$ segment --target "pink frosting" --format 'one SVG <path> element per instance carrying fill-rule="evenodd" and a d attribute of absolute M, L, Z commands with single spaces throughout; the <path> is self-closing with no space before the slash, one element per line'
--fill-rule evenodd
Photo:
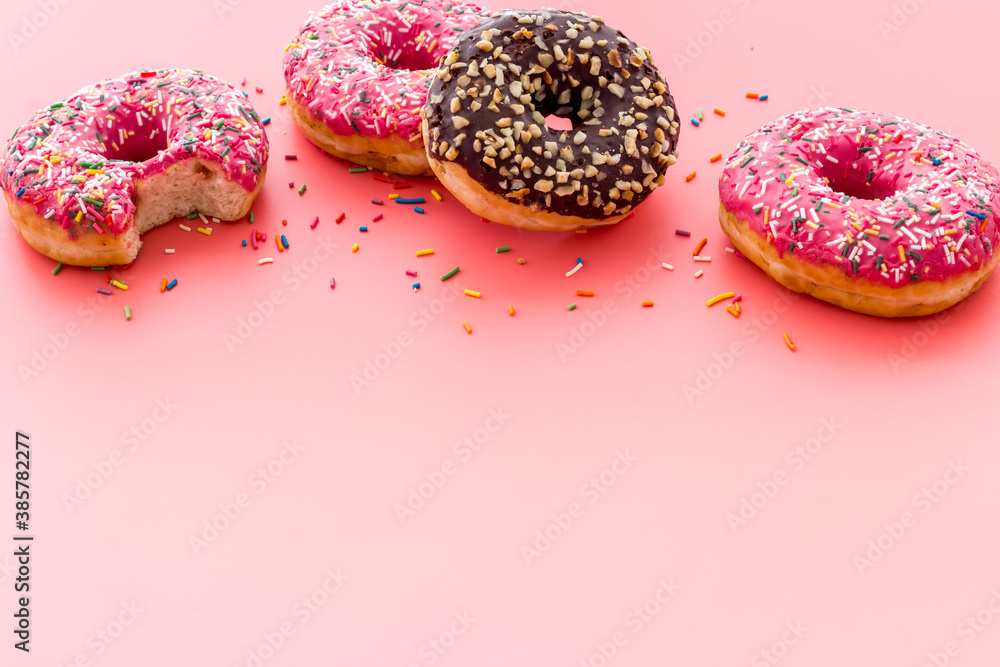
<path fill-rule="evenodd" d="M 927 127 L 899 118 L 842 109 L 829 108 L 789 114 L 747 136 L 727 162 L 719 183 L 721 203 L 754 231 L 767 238 L 781 256 L 790 252 L 800 260 L 841 267 L 846 272 L 896 288 L 920 280 L 943 280 L 983 266 L 997 249 L 1000 211 L 1000 178 L 996 169 L 963 142 Z"/>
<path fill-rule="evenodd" d="M 305 105 L 313 116 L 320 118 L 335 134 L 385 138 L 395 135 L 409 141 L 420 143 L 420 112 L 425 103 L 430 77 L 459 35 L 484 20 L 489 14 L 475 4 L 437 0 L 415 1 L 359 2 L 355 0 L 341 0 L 311 15 L 285 53 L 284 72 L 288 90 L 298 104 Z"/>
<path fill-rule="evenodd" d="M 225 177 L 251 191 L 255 189 L 268 156 L 268 142 L 261 122 L 244 94 L 223 81 L 191 70 L 160 70 L 153 72 L 136 72 L 88 86 L 72 97 L 43 109 L 12 135 L 0 162 L 0 186 L 12 197 L 34 204 L 36 212 L 66 230 L 70 239 L 76 238 L 84 231 L 117 235 L 131 228 L 135 206 L 135 181 L 163 171 L 175 163 L 197 158 L 219 164 Z"/>

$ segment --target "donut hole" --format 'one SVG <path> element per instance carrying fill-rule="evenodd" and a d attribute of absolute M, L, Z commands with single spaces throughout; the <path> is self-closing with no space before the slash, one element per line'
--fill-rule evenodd
<path fill-rule="evenodd" d="M 829 187 L 841 195 L 846 195 L 852 198 L 864 200 L 882 200 L 895 196 L 899 190 L 891 180 L 886 178 L 879 172 L 875 172 L 875 165 L 871 165 L 868 160 L 859 160 L 854 162 L 836 163 L 826 163 L 817 169 L 819 176 L 828 182 Z"/>
<path fill-rule="evenodd" d="M 572 118 L 555 114 L 548 114 L 545 118 L 546 127 L 551 131 L 555 132 L 568 131 L 573 129 L 574 125 Z"/>
<path fill-rule="evenodd" d="M 401 30 L 397 31 L 394 26 L 386 26 L 386 31 L 379 31 L 371 37 L 370 56 L 372 60 L 394 70 L 400 70 L 419 71 L 438 68 L 440 59 L 444 54 L 437 49 L 431 52 L 416 42 L 412 33 Z M 389 37 L 388 44 L 382 41 L 385 36 Z"/>
<path fill-rule="evenodd" d="M 123 144 L 119 144 L 116 136 L 105 142 L 106 149 L 105 156 L 110 159 L 138 163 L 147 161 L 156 157 L 169 146 L 166 134 L 161 131 L 155 131 L 150 134 L 140 127 L 127 134 Z"/>

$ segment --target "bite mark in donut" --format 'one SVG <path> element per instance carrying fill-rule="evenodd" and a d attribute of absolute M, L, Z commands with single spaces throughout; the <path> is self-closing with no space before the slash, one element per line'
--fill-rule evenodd
<path fill-rule="evenodd" d="M 152 72 L 137 72 L 87 86 L 71 98 L 42 109 L 12 136 L 0 162 L 0 182 L 14 225 L 29 244 L 53 260 L 76 265 L 118 265 L 133 261 L 141 245 L 139 235 L 176 217 L 196 211 L 228 221 L 243 217 L 259 192 L 266 173 L 268 142 L 259 118 L 243 94 L 225 82 L 191 70 L 160 70 Z"/>
<path fill-rule="evenodd" d="M 664 181 L 664 171 L 675 162 L 679 128 L 672 96 L 649 51 L 608 26 L 600 18 L 551 10 L 500 12 L 460 37 L 434 77 L 424 112 L 424 135 L 431 167 L 448 188 L 472 211 L 497 222 L 535 229 L 569 230 L 618 222 Z M 554 131 L 545 124 L 549 114 L 572 119 L 573 130 Z"/>

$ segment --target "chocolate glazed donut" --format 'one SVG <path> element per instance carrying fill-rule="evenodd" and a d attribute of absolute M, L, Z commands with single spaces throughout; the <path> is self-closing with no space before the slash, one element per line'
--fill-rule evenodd
<path fill-rule="evenodd" d="M 569 230 L 618 222 L 663 182 L 665 169 L 675 162 L 679 127 L 672 96 L 649 51 L 603 23 L 601 18 L 549 10 L 507 10 L 496 14 L 458 38 L 433 79 L 424 111 L 423 130 L 429 161 L 438 178 L 473 212 L 500 223 L 535 229 Z M 547 114 L 570 118 L 574 129 L 566 131 L 551 130 L 546 124 Z"/>

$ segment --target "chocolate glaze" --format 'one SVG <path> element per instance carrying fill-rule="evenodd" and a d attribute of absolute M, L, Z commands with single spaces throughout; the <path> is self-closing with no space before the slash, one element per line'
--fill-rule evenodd
<path fill-rule="evenodd" d="M 650 53 L 596 17 L 550 10 L 507 10 L 496 14 L 459 37 L 433 79 L 424 111 L 428 131 L 430 159 L 458 162 L 483 188 L 524 206 L 592 219 L 623 215 L 637 205 L 662 182 L 665 169 L 675 162 L 679 128 L 672 96 Z M 572 119 L 573 130 L 555 132 L 546 126 L 545 117 L 551 113 Z"/>

